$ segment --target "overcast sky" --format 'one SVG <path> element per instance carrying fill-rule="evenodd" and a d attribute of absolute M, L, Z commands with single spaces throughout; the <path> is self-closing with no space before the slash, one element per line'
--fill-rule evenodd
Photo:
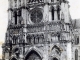
<path fill-rule="evenodd" d="M 8 18 L 8 11 L 7 13 L 8 5 L 8 0 L 1 0 L 0 2 L 0 47 L 4 41 L 5 39 L 5 33 L 7 28 Z M 68 0 L 69 2 L 70 8 L 70 12 L 72 19 L 79 19 L 80 17 L 80 0 Z M 0 48 L 0 59 L 1 57 L 2 51 L 1 46 Z"/>

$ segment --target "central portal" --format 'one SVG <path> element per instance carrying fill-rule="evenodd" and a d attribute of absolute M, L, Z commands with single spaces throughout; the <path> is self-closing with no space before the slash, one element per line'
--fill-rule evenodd
<path fill-rule="evenodd" d="M 11 60 L 18 60 L 16 58 L 12 58 Z"/>
<path fill-rule="evenodd" d="M 53 60 L 59 60 L 57 58 L 53 58 Z"/>
<path fill-rule="evenodd" d="M 32 51 L 27 55 L 25 60 L 41 60 L 41 58 L 37 52 L 33 51 Z"/>

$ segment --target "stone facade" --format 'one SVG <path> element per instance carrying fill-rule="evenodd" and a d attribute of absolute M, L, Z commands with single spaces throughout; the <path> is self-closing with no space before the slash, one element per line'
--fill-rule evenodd
<path fill-rule="evenodd" d="M 80 40 L 79 42 L 80 36 L 80 19 L 76 19 L 72 21 L 73 28 L 74 30 L 73 29 L 74 34 L 73 32 L 74 38 L 74 39 L 72 43 L 72 48 L 73 46 L 72 51 L 72 55 L 73 53 L 72 58 L 74 60 L 80 60 Z"/>
<path fill-rule="evenodd" d="M 8 20 L 9 24 L 8 22 L 8 27 L 7 29 L 5 42 L 2 47 L 3 49 L 3 60 L 71 60 L 75 59 L 74 57 L 72 53 L 74 53 L 73 51 L 78 48 L 73 45 L 75 45 L 74 42 L 75 39 L 74 38 L 75 33 L 74 32 L 75 29 L 73 27 L 74 24 L 70 16 L 69 9 L 69 5 L 67 0 L 9 0 L 9 4 L 8 15 L 9 15 Z M 76 59 L 77 60 L 77 57 Z"/>

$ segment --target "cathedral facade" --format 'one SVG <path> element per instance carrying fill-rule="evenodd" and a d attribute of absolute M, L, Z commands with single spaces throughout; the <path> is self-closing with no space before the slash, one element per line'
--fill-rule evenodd
<path fill-rule="evenodd" d="M 6 34 L 5 42 L 2 47 L 3 49 L 3 57 L 2 55 L 3 60 L 79 60 L 78 53 L 79 46 L 75 44 L 75 40 L 76 42 L 77 40 L 76 44 L 80 44 L 78 43 L 77 42 L 79 42 L 79 37 L 77 35 L 79 34 L 75 34 L 74 31 L 76 31 L 74 27 L 75 27 L 74 25 L 76 22 L 71 19 L 69 11 L 69 2 L 66 0 L 9 0 L 8 17 L 8 26 Z M 74 57 L 76 56 L 77 58 Z M 75 38 L 76 36 L 76 40 Z M 75 53 L 76 51 L 76 55 Z"/>

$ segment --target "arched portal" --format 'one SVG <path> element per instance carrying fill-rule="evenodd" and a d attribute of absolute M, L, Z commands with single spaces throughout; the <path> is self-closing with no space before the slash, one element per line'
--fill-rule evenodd
<path fill-rule="evenodd" d="M 11 60 L 18 60 L 16 58 L 12 58 Z"/>
<path fill-rule="evenodd" d="M 59 60 L 57 58 L 53 58 L 53 60 Z"/>
<path fill-rule="evenodd" d="M 36 51 L 32 50 L 33 51 L 29 52 L 25 59 L 26 60 L 42 60 L 40 56 Z"/>

